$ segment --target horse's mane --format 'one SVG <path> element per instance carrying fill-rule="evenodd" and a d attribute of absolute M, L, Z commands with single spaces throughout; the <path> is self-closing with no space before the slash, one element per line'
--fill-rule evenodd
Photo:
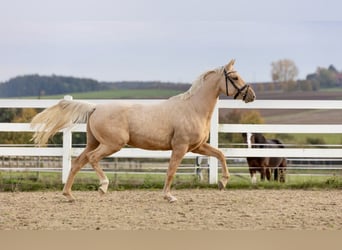
<path fill-rule="evenodd" d="M 200 89 L 203 85 L 207 76 L 212 73 L 219 73 L 223 71 L 223 67 L 218 68 L 213 70 L 210 70 L 202 74 L 194 81 L 193 82 L 190 88 L 185 92 L 175 96 L 169 98 L 172 99 L 177 99 L 186 100 L 188 99 L 196 93 L 198 89 Z"/>

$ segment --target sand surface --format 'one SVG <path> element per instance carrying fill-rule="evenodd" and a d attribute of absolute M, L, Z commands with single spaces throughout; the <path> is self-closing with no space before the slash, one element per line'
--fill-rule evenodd
<path fill-rule="evenodd" d="M 163 199 L 161 191 L 140 190 L 126 191 L 112 191 L 101 197 L 97 192 L 73 192 L 78 201 L 71 203 L 67 202 L 60 192 L 28 192 L 0 193 L 0 230 L 16 229 L 41 230 L 141 230 L 199 230 L 204 229 L 208 230 L 263 229 L 335 229 L 342 230 L 342 191 L 338 190 L 305 191 L 299 190 L 200 190 L 194 189 L 192 190 L 174 190 L 173 194 L 179 199 L 176 203 L 170 204 Z"/>

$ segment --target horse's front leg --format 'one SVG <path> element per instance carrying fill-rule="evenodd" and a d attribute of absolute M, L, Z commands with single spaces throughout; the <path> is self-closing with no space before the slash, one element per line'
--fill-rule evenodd
<path fill-rule="evenodd" d="M 267 167 L 265 171 L 266 173 L 266 177 L 268 181 L 271 181 L 272 169 L 271 167 Z"/>
<path fill-rule="evenodd" d="M 257 179 L 256 172 L 255 170 L 251 171 L 253 170 L 250 170 L 251 182 L 252 184 L 256 184 L 257 183 Z"/>
<path fill-rule="evenodd" d="M 166 178 L 165 180 L 163 192 L 164 192 L 164 199 L 168 200 L 170 203 L 174 202 L 178 199 L 177 198 L 171 194 L 171 186 L 173 178 L 176 172 L 178 167 L 187 151 L 188 147 L 187 145 L 180 145 L 174 147 L 172 153 L 170 160 Z"/>
<path fill-rule="evenodd" d="M 261 166 L 260 169 L 260 179 L 261 181 L 265 181 L 266 172 L 266 168 L 263 166 Z"/>
<path fill-rule="evenodd" d="M 225 158 L 222 152 L 219 150 L 213 147 L 209 144 L 208 143 L 204 143 L 198 148 L 192 151 L 194 153 L 198 153 L 203 155 L 216 157 L 221 163 L 222 169 L 222 175 L 221 179 L 218 184 L 220 190 L 224 189 L 228 182 L 230 176 L 225 159 Z"/>
<path fill-rule="evenodd" d="M 286 158 L 283 158 L 283 159 L 279 167 L 280 172 L 279 176 L 280 174 L 280 182 L 285 182 L 286 174 L 287 161 Z"/>

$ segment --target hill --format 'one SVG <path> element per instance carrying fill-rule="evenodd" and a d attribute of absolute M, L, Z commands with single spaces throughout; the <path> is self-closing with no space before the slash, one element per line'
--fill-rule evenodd
<path fill-rule="evenodd" d="M 117 91 L 119 94 L 113 92 L 109 95 L 105 91 L 114 90 L 123 90 L 127 92 L 131 90 L 135 90 L 135 92 L 142 92 L 145 98 L 156 98 L 159 94 L 154 93 L 150 96 L 146 95 L 146 90 L 161 92 L 163 92 L 160 97 L 167 97 L 167 90 L 171 90 L 170 96 L 171 95 L 185 91 L 189 88 L 189 84 L 181 84 L 168 82 L 150 81 L 146 82 L 140 81 L 101 82 L 92 79 L 60 76 L 53 75 L 51 76 L 41 76 L 36 74 L 34 75 L 28 75 L 15 77 L 3 83 L 0 83 L 0 98 L 13 97 L 36 97 L 40 98 L 44 96 L 64 95 L 68 94 L 93 92 L 97 94 L 89 94 L 96 98 L 103 98 L 102 95 L 115 98 L 140 98 L 139 93 L 133 97 L 134 93 L 126 93 L 121 97 L 120 95 L 121 91 Z"/>
<path fill-rule="evenodd" d="M 110 87 L 95 80 L 82 78 L 69 77 L 52 75 L 53 76 L 27 75 L 25 76 L 20 76 L 13 78 L 6 82 L 0 84 L 0 97 L 12 97 L 33 96 L 50 95 L 67 93 L 78 92 L 85 92 L 99 90 L 106 90 Z"/>

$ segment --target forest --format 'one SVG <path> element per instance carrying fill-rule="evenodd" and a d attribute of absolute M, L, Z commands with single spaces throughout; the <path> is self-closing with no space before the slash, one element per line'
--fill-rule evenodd
<path fill-rule="evenodd" d="M 15 77 L 3 83 L 0 83 L 0 98 L 24 97 L 39 98 L 43 96 L 46 96 L 62 94 L 81 93 L 85 92 L 100 91 L 112 89 L 164 89 L 185 90 L 190 86 L 187 84 L 181 84 L 164 82 L 154 81 L 149 82 L 131 81 L 109 82 L 100 82 L 92 79 L 71 77 L 53 75 L 51 76 L 43 76 L 36 74 L 34 75 L 28 75 Z"/>

